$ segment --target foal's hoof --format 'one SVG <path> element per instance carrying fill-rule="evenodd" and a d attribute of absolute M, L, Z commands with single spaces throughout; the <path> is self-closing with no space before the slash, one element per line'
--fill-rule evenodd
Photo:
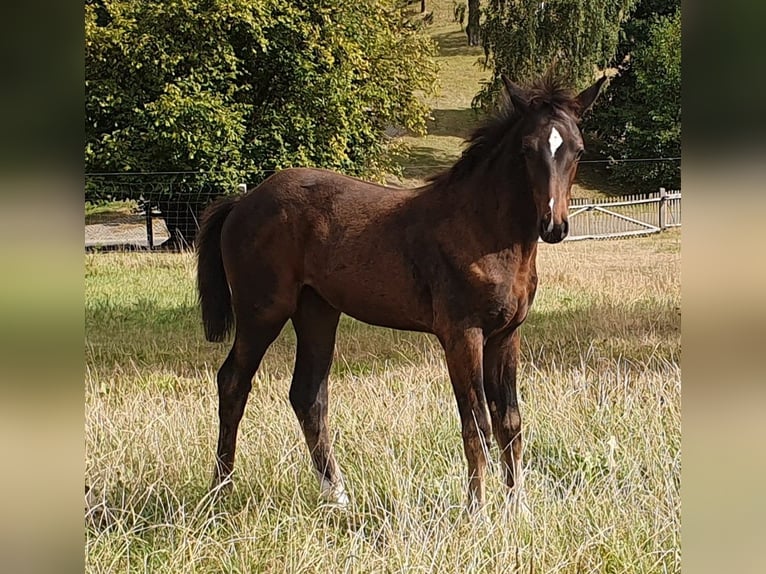
<path fill-rule="evenodd" d="M 348 496 L 342 483 L 333 485 L 326 480 L 320 480 L 320 499 L 324 505 L 342 509 L 346 509 L 348 506 L 350 501 Z"/>
<path fill-rule="evenodd" d="M 349 505 L 349 498 L 345 494 L 341 496 L 334 498 L 324 497 L 320 497 L 321 503 L 323 507 L 328 508 L 336 509 L 344 511 L 348 509 Z"/>
<path fill-rule="evenodd" d="M 465 515 L 471 524 L 479 526 L 490 526 L 492 522 L 489 515 L 487 506 L 485 505 L 480 506 L 468 504 L 465 509 Z"/>
<path fill-rule="evenodd" d="M 210 493 L 213 497 L 224 496 L 228 495 L 233 489 L 233 482 L 230 475 L 222 479 L 217 476 L 212 481 L 210 489 Z"/>
<path fill-rule="evenodd" d="M 526 496 L 523 492 L 519 494 L 514 492 L 509 494 L 507 500 L 508 507 L 515 517 L 520 518 L 526 521 L 531 521 L 533 517 L 531 510 L 526 500 Z"/>
<path fill-rule="evenodd" d="M 490 522 L 488 514 L 488 509 L 485 500 L 480 500 L 474 497 L 469 494 L 465 508 L 465 514 L 472 522 L 480 524 L 487 524 Z"/>
<path fill-rule="evenodd" d="M 349 498 L 345 491 L 343 491 L 336 493 L 320 493 L 320 499 L 323 505 L 340 509 L 347 509 L 350 502 Z"/>

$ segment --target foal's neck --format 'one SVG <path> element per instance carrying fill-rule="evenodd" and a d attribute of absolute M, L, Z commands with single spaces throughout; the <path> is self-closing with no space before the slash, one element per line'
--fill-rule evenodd
<path fill-rule="evenodd" d="M 539 237 L 537 212 L 523 160 L 519 157 L 495 157 L 488 159 L 486 169 L 475 172 L 465 183 L 456 190 L 464 209 L 469 209 L 478 216 L 482 226 L 494 236 L 502 247 L 515 247 L 521 244 L 529 245 L 536 244 Z"/>
<path fill-rule="evenodd" d="M 458 218 L 460 224 L 475 226 L 477 234 L 490 237 L 498 250 L 535 244 L 539 237 L 538 217 L 529 180 L 521 151 L 521 139 L 518 122 L 509 126 L 489 126 L 486 132 L 477 135 L 458 161 L 447 171 L 435 177 L 425 192 L 432 199 L 425 204 L 451 221 Z"/>

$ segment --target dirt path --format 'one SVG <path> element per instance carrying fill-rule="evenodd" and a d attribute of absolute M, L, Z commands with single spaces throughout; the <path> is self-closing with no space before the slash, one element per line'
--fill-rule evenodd
<path fill-rule="evenodd" d="M 146 222 L 143 217 L 126 215 L 109 221 L 104 221 L 85 225 L 85 249 L 108 248 L 117 246 L 128 247 L 148 247 Z M 170 237 L 164 220 L 157 217 L 153 219 L 152 226 L 154 246 L 158 246 Z"/>

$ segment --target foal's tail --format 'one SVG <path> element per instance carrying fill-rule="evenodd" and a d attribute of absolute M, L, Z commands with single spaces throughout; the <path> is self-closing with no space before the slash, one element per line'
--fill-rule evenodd
<path fill-rule="evenodd" d="M 202 311 L 202 317 L 206 339 L 212 342 L 221 342 L 231 330 L 234 320 L 231 302 L 231 295 L 224 268 L 221 251 L 221 233 L 224 222 L 237 201 L 237 197 L 227 197 L 219 200 L 209 206 L 203 215 L 196 243 L 198 260 L 197 281 L 198 293 Z"/>

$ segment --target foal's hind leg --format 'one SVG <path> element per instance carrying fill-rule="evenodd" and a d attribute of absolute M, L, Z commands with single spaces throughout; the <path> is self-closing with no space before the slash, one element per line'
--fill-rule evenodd
<path fill-rule="evenodd" d="M 219 401 L 219 433 L 215 474 L 213 482 L 214 488 L 230 476 L 233 470 L 238 429 L 252 385 L 252 379 L 268 347 L 278 335 L 286 320 L 280 323 L 264 324 L 249 323 L 244 320 L 238 324 L 234 344 L 227 358 L 219 370 L 217 378 Z"/>
<path fill-rule="evenodd" d="M 339 505 L 346 505 L 348 501 L 340 471 L 334 457 L 327 424 L 328 402 L 328 376 L 333 357 L 335 338 L 340 313 L 323 300 L 313 289 L 304 288 L 299 299 L 297 310 L 292 319 L 297 337 L 296 363 L 289 395 L 290 401 L 302 428 L 320 484 L 321 498 Z"/>

